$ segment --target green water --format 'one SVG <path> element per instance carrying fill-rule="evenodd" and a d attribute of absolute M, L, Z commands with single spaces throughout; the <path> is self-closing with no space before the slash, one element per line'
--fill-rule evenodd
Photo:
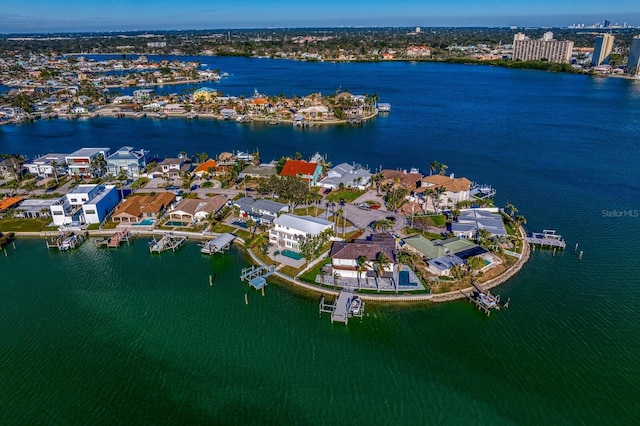
<path fill-rule="evenodd" d="M 239 280 L 239 271 L 246 264 L 237 249 L 223 256 L 204 257 L 196 244 L 188 243 L 176 253 L 149 254 L 146 240 L 114 250 L 96 248 L 90 239 L 79 250 L 62 253 L 47 250 L 43 240 L 19 240 L 0 261 L 3 275 L 1 293 L 0 414 L 8 423 L 286 423 L 315 424 L 342 423 L 347 416 L 355 424 L 485 423 L 596 422 L 631 419 L 637 413 L 628 396 L 638 394 L 637 341 L 626 340 L 627 348 L 617 347 L 630 330 L 637 331 L 637 319 L 608 314 L 606 319 L 576 306 L 591 293 L 566 295 L 561 288 L 551 291 L 543 283 L 555 273 L 554 266 L 567 267 L 569 254 L 536 253 L 524 273 L 499 289 L 508 297 L 517 285 L 520 294 L 508 310 L 486 318 L 465 301 L 439 305 L 400 306 L 368 306 L 363 323 L 353 321 L 346 327 L 318 317 L 317 296 L 301 293 L 277 283 L 268 286 L 264 298 Z M 209 287 L 209 275 L 214 275 L 213 285 Z"/>

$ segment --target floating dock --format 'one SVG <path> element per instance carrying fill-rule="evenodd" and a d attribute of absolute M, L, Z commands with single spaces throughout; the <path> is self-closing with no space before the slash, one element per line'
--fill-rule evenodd
<path fill-rule="evenodd" d="M 61 251 L 64 251 L 77 248 L 79 246 L 85 241 L 88 236 L 88 232 L 84 231 L 86 232 L 81 233 L 77 233 L 71 232 L 63 233 L 46 241 L 47 247 L 50 248 L 56 248 Z"/>
<path fill-rule="evenodd" d="M 223 253 L 228 251 L 233 241 L 235 240 L 236 236 L 232 234 L 228 233 L 224 233 L 219 236 L 213 240 L 207 241 L 202 245 L 201 252 L 207 254 L 212 255 L 219 252 Z"/>
<path fill-rule="evenodd" d="M 15 234 L 12 232 L 4 234 L 0 231 L 0 248 L 2 248 L 6 245 L 7 245 L 15 239 Z"/>
<path fill-rule="evenodd" d="M 564 249 L 566 247 L 566 243 L 564 239 L 559 235 L 557 235 L 555 230 L 543 230 L 543 233 L 532 233 L 524 239 L 526 242 L 543 247 L 547 246 L 551 248 L 560 248 Z"/>
<path fill-rule="evenodd" d="M 350 317 L 358 317 L 362 320 L 364 313 L 365 302 L 349 290 L 343 289 L 340 293 L 337 299 L 333 302 L 326 302 L 324 296 L 321 297 L 319 304 L 319 313 L 320 317 L 324 313 L 331 313 L 331 322 L 341 322 L 347 325 Z"/>
<path fill-rule="evenodd" d="M 159 241 L 153 240 L 150 244 L 150 253 L 155 253 L 153 252 L 161 253 L 165 251 L 170 250 L 174 251 L 182 245 L 182 243 L 188 238 L 185 236 L 178 236 L 168 233 L 163 236 Z"/>
<path fill-rule="evenodd" d="M 271 275 L 275 272 L 275 265 L 255 266 L 244 268 L 243 267 L 240 278 L 243 281 L 248 281 L 250 286 L 251 286 L 257 290 L 264 288 L 267 284 L 266 278 Z"/>

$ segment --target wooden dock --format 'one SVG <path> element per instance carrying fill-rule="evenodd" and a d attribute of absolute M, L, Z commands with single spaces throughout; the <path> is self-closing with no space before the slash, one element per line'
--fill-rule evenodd
<path fill-rule="evenodd" d="M 484 290 L 479 284 L 472 280 L 472 285 L 474 286 L 475 290 L 467 294 L 462 292 L 471 302 L 475 304 L 478 309 L 483 311 L 488 317 L 493 310 L 499 310 L 503 308 L 507 308 L 509 306 L 510 298 L 506 303 L 502 303 L 499 295 L 494 295 L 488 290 Z"/>
<path fill-rule="evenodd" d="M 538 245 L 541 247 L 558 248 L 564 249 L 566 247 L 566 243 L 564 239 L 559 235 L 557 235 L 555 230 L 543 230 L 543 233 L 532 233 L 524 239 L 525 241 L 531 244 Z"/>
<path fill-rule="evenodd" d="M 201 252 L 207 254 L 212 255 L 219 252 L 223 253 L 228 251 L 233 241 L 235 240 L 236 236 L 232 234 L 228 233 L 224 233 L 219 236 L 213 240 L 207 241 L 202 245 Z"/>
<path fill-rule="evenodd" d="M 0 232 L 0 248 L 2 248 L 15 240 L 15 234 L 12 232 L 8 233 L 4 233 Z"/>
<path fill-rule="evenodd" d="M 62 233 L 59 235 L 47 240 L 46 243 L 48 248 L 56 248 L 61 251 L 64 251 L 77 248 L 86 240 L 88 236 L 88 232 L 84 231 L 86 232 L 76 233 L 72 232 Z"/>
<path fill-rule="evenodd" d="M 264 288 L 267 284 L 266 278 L 276 272 L 275 265 L 266 265 L 264 266 L 254 266 L 243 268 L 241 274 L 240 279 L 243 281 L 248 281 L 250 286 L 251 286 L 257 290 Z"/>
<path fill-rule="evenodd" d="M 122 241 L 127 241 L 125 242 L 129 243 L 130 235 L 129 230 L 124 229 L 126 230 L 123 230 L 119 231 L 110 238 L 109 239 L 107 243 L 107 247 L 114 248 L 115 248 L 119 247 Z"/>
<path fill-rule="evenodd" d="M 319 304 L 319 315 L 322 316 L 322 313 L 330 313 L 331 322 L 341 322 L 347 325 L 349 318 L 358 317 L 363 320 L 365 303 L 359 297 L 355 295 L 350 290 L 344 289 L 340 293 L 337 299 L 328 303 L 322 295 Z"/>
<path fill-rule="evenodd" d="M 185 236 L 177 236 L 170 233 L 166 233 L 158 242 L 154 239 L 151 243 L 149 249 L 151 253 L 158 252 L 156 253 L 161 253 L 165 251 L 170 250 L 174 251 L 182 245 L 182 243 L 188 238 Z"/>

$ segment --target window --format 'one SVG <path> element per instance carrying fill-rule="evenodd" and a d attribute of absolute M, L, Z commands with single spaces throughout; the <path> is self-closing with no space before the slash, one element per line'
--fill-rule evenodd
<path fill-rule="evenodd" d="M 87 209 L 86 211 L 85 209 L 85 213 L 89 215 L 97 214 L 96 213 L 96 211 L 95 210 L 91 210 Z"/>
<path fill-rule="evenodd" d="M 58 216 L 63 215 L 63 212 L 61 211 L 53 211 L 53 215 L 54 215 Z"/>
<path fill-rule="evenodd" d="M 71 198 L 71 202 L 73 203 L 77 203 L 77 199 L 75 198 Z"/>

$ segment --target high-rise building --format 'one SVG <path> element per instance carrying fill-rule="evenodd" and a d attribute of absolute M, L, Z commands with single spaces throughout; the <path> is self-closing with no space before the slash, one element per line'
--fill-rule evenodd
<path fill-rule="evenodd" d="M 521 32 L 514 35 L 513 52 L 513 60 L 521 60 L 525 61 L 546 59 L 550 62 L 567 63 L 570 61 L 574 43 L 573 41 L 560 41 L 553 39 L 553 32 L 546 32 L 541 40 L 531 40 L 525 37 Z"/>
<path fill-rule="evenodd" d="M 615 37 L 609 34 L 603 34 L 596 37 L 592 59 L 591 66 L 597 66 L 608 63 L 610 54 L 613 48 L 613 44 Z"/>
<path fill-rule="evenodd" d="M 640 34 L 633 37 L 630 48 L 629 57 L 626 70 L 627 73 L 633 75 L 640 75 Z"/>

